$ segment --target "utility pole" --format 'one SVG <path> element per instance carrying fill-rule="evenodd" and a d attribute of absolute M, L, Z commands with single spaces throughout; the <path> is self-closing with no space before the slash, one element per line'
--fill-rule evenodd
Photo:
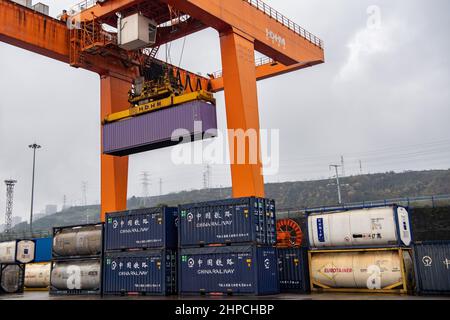
<path fill-rule="evenodd" d="M 6 200 L 6 204 L 5 225 L 5 232 L 8 233 L 11 231 L 12 227 L 12 223 L 13 205 L 13 201 L 14 187 L 17 182 L 16 180 L 5 180 L 6 187 L 7 187 Z"/>
<path fill-rule="evenodd" d="M 150 173 L 146 171 L 145 171 L 141 173 L 142 193 L 143 197 L 148 197 L 149 195 L 149 187 L 151 183 L 150 182 Z"/>
<path fill-rule="evenodd" d="M 361 176 L 363 174 L 362 163 L 361 159 L 360 161 L 359 159 L 360 174 Z"/>
<path fill-rule="evenodd" d="M 33 149 L 33 161 L 32 180 L 32 185 L 31 200 L 30 219 L 30 232 L 32 235 L 32 231 L 33 213 L 33 208 L 34 196 L 34 192 L 35 172 L 35 166 L 36 150 L 41 148 L 41 146 L 35 143 L 31 145 L 29 145 L 29 148 Z"/>
<path fill-rule="evenodd" d="M 163 181 L 161 177 L 159 180 L 159 195 L 162 196 L 162 189 Z"/>
<path fill-rule="evenodd" d="M 336 175 L 336 179 L 338 194 L 338 198 L 339 204 L 342 204 L 341 192 L 341 188 L 339 179 L 339 175 L 338 168 L 342 166 L 339 165 L 330 165 L 330 169 L 333 168 L 335 168 Z"/>
<path fill-rule="evenodd" d="M 149 186 L 151 185 L 150 178 L 150 173 L 146 171 L 145 171 L 141 173 L 142 192 L 143 200 L 143 205 L 144 207 L 147 203 L 147 199 L 149 196 Z"/>

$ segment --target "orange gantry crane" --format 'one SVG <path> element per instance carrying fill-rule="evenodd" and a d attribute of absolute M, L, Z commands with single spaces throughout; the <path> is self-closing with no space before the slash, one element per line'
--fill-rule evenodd
<path fill-rule="evenodd" d="M 159 46 L 210 27 L 217 30 L 220 37 L 222 72 L 203 77 L 172 66 L 185 79 L 200 84 L 211 92 L 225 91 L 225 98 L 228 129 L 253 129 L 259 134 L 259 119 L 256 81 L 316 65 L 324 62 L 324 49 L 322 41 L 261 1 L 257 0 L 86 0 L 73 7 L 68 20 L 63 22 L 8 0 L 0 0 L 0 41 L 67 63 L 74 67 L 86 69 L 99 74 L 101 83 L 101 120 L 113 113 L 123 111 L 128 105 L 130 85 L 139 74 L 139 66 L 147 59 L 154 59 Z M 104 222 L 105 213 L 126 209 L 128 169 L 128 157 L 117 157 L 101 153 L 101 217 Z M 117 45 L 117 34 L 105 31 L 105 24 L 115 28 L 119 19 L 136 13 L 152 20 L 157 26 L 156 42 L 145 50 L 127 51 Z M 257 163 L 239 163 L 231 158 L 232 190 L 233 197 L 264 196 L 264 184 L 261 161 L 259 156 Z M 255 62 L 255 50 L 270 58 Z M 230 149 L 231 154 L 236 157 L 238 153 Z"/>

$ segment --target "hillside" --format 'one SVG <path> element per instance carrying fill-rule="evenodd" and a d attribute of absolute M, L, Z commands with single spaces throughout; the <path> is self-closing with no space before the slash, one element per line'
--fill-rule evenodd
<path fill-rule="evenodd" d="M 386 173 L 346 177 L 341 180 L 342 186 L 342 197 L 345 203 L 397 198 L 445 194 L 450 194 L 450 170 L 427 171 L 396 173 Z M 267 184 L 266 189 L 267 197 L 275 199 L 279 210 L 332 205 L 337 204 L 337 192 L 333 180 L 294 182 Z M 133 197 L 128 200 L 128 208 L 133 209 L 141 207 L 152 207 L 160 204 L 175 205 L 186 203 L 221 199 L 231 197 L 231 188 L 198 190 L 170 194 L 159 197 L 141 198 Z M 89 222 L 95 222 L 99 220 L 99 206 L 90 206 L 88 207 L 74 207 L 33 222 L 35 230 L 49 230 L 54 226 L 71 225 Z M 14 231 L 27 230 L 27 224 L 23 223 L 15 226 Z"/>

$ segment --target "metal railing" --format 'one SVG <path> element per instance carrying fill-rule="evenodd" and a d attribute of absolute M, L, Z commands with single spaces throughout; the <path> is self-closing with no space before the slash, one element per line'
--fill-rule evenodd
<path fill-rule="evenodd" d="M 262 57 L 255 60 L 255 67 L 258 67 L 264 65 L 276 63 L 276 61 L 270 58 L 266 57 Z M 223 77 L 223 71 L 221 70 L 211 73 L 211 74 L 214 79 Z"/>
<path fill-rule="evenodd" d="M 302 215 L 314 213 L 328 212 L 346 210 L 379 207 L 393 205 L 400 205 L 408 207 L 412 207 L 417 206 L 418 202 L 422 205 L 427 204 L 432 207 L 436 207 L 439 201 L 446 201 L 450 206 L 450 195 L 436 195 L 432 196 L 424 196 L 414 197 L 398 198 L 379 200 L 358 202 L 339 205 L 331 206 L 327 206 L 307 208 L 287 209 L 281 210 L 276 214 L 279 216 L 285 216 Z"/>
<path fill-rule="evenodd" d="M 32 233 L 28 231 L 16 232 L 4 233 L 0 234 L 0 242 L 5 241 L 9 241 L 19 239 L 31 239 L 42 238 L 51 237 L 53 236 L 50 230 L 38 230 L 37 231 L 33 231 Z"/>
<path fill-rule="evenodd" d="M 68 9 L 68 14 L 71 15 L 73 15 L 79 13 L 96 5 L 98 1 L 99 0 L 84 0 L 70 7 L 69 11 Z"/>
<path fill-rule="evenodd" d="M 323 41 L 319 38 L 298 25 L 271 7 L 260 0 L 243 0 L 272 18 L 302 37 L 307 40 L 323 49 L 324 45 Z"/>

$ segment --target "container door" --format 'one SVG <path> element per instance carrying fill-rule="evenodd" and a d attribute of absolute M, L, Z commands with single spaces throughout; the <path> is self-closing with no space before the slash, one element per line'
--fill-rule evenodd
<path fill-rule="evenodd" d="M 6 242 L 0 243 L 0 263 L 6 264 L 15 263 L 16 255 L 16 241 L 9 241 L 11 242 Z"/>
<path fill-rule="evenodd" d="M 419 282 L 420 291 L 424 293 L 443 293 L 450 294 L 450 243 L 448 242 L 414 245 L 414 251 L 417 275 Z"/>
<path fill-rule="evenodd" d="M 190 253 L 181 255 L 180 271 L 181 276 L 180 283 L 180 293 L 225 293 L 229 292 L 250 294 L 256 291 L 255 281 L 256 275 L 256 263 L 255 258 L 250 251 L 242 252 L 212 253 L 202 254 L 201 248 L 198 254 Z"/>
<path fill-rule="evenodd" d="M 276 243 L 276 223 L 275 206 L 275 202 L 276 201 L 267 199 L 265 200 L 266 206 L 265 204 L 266 223 L 267 245 L 275 245 Z"/>
<path fill-rule="evenodd" d="M 412 240 L 410 224 L 408 211 L 404 208 L 402 207 L 398 207 L 397 210 L 397 214 L 399 233 L 400 238 L 403 245 L 408 246 L 410 245 Z"/>
<path fill-rule="evenodd" d="M 258 262 L 257 270 L 258 274 L 257 285 L 258 290 L 257 294 L 275 294 L 279 293 L 279 288 L 278 263 L 276 249 L 274 248 L 256 247 L 257 256 Z"/>
<path fill-rule="evenodd" d="M 22 263 L 29 263 L 34 261 L 35 255 L 35 242 L 33 241 L 23 240 L 17 242 L 17 247 L 16 258 L 17 262 Z"/>

